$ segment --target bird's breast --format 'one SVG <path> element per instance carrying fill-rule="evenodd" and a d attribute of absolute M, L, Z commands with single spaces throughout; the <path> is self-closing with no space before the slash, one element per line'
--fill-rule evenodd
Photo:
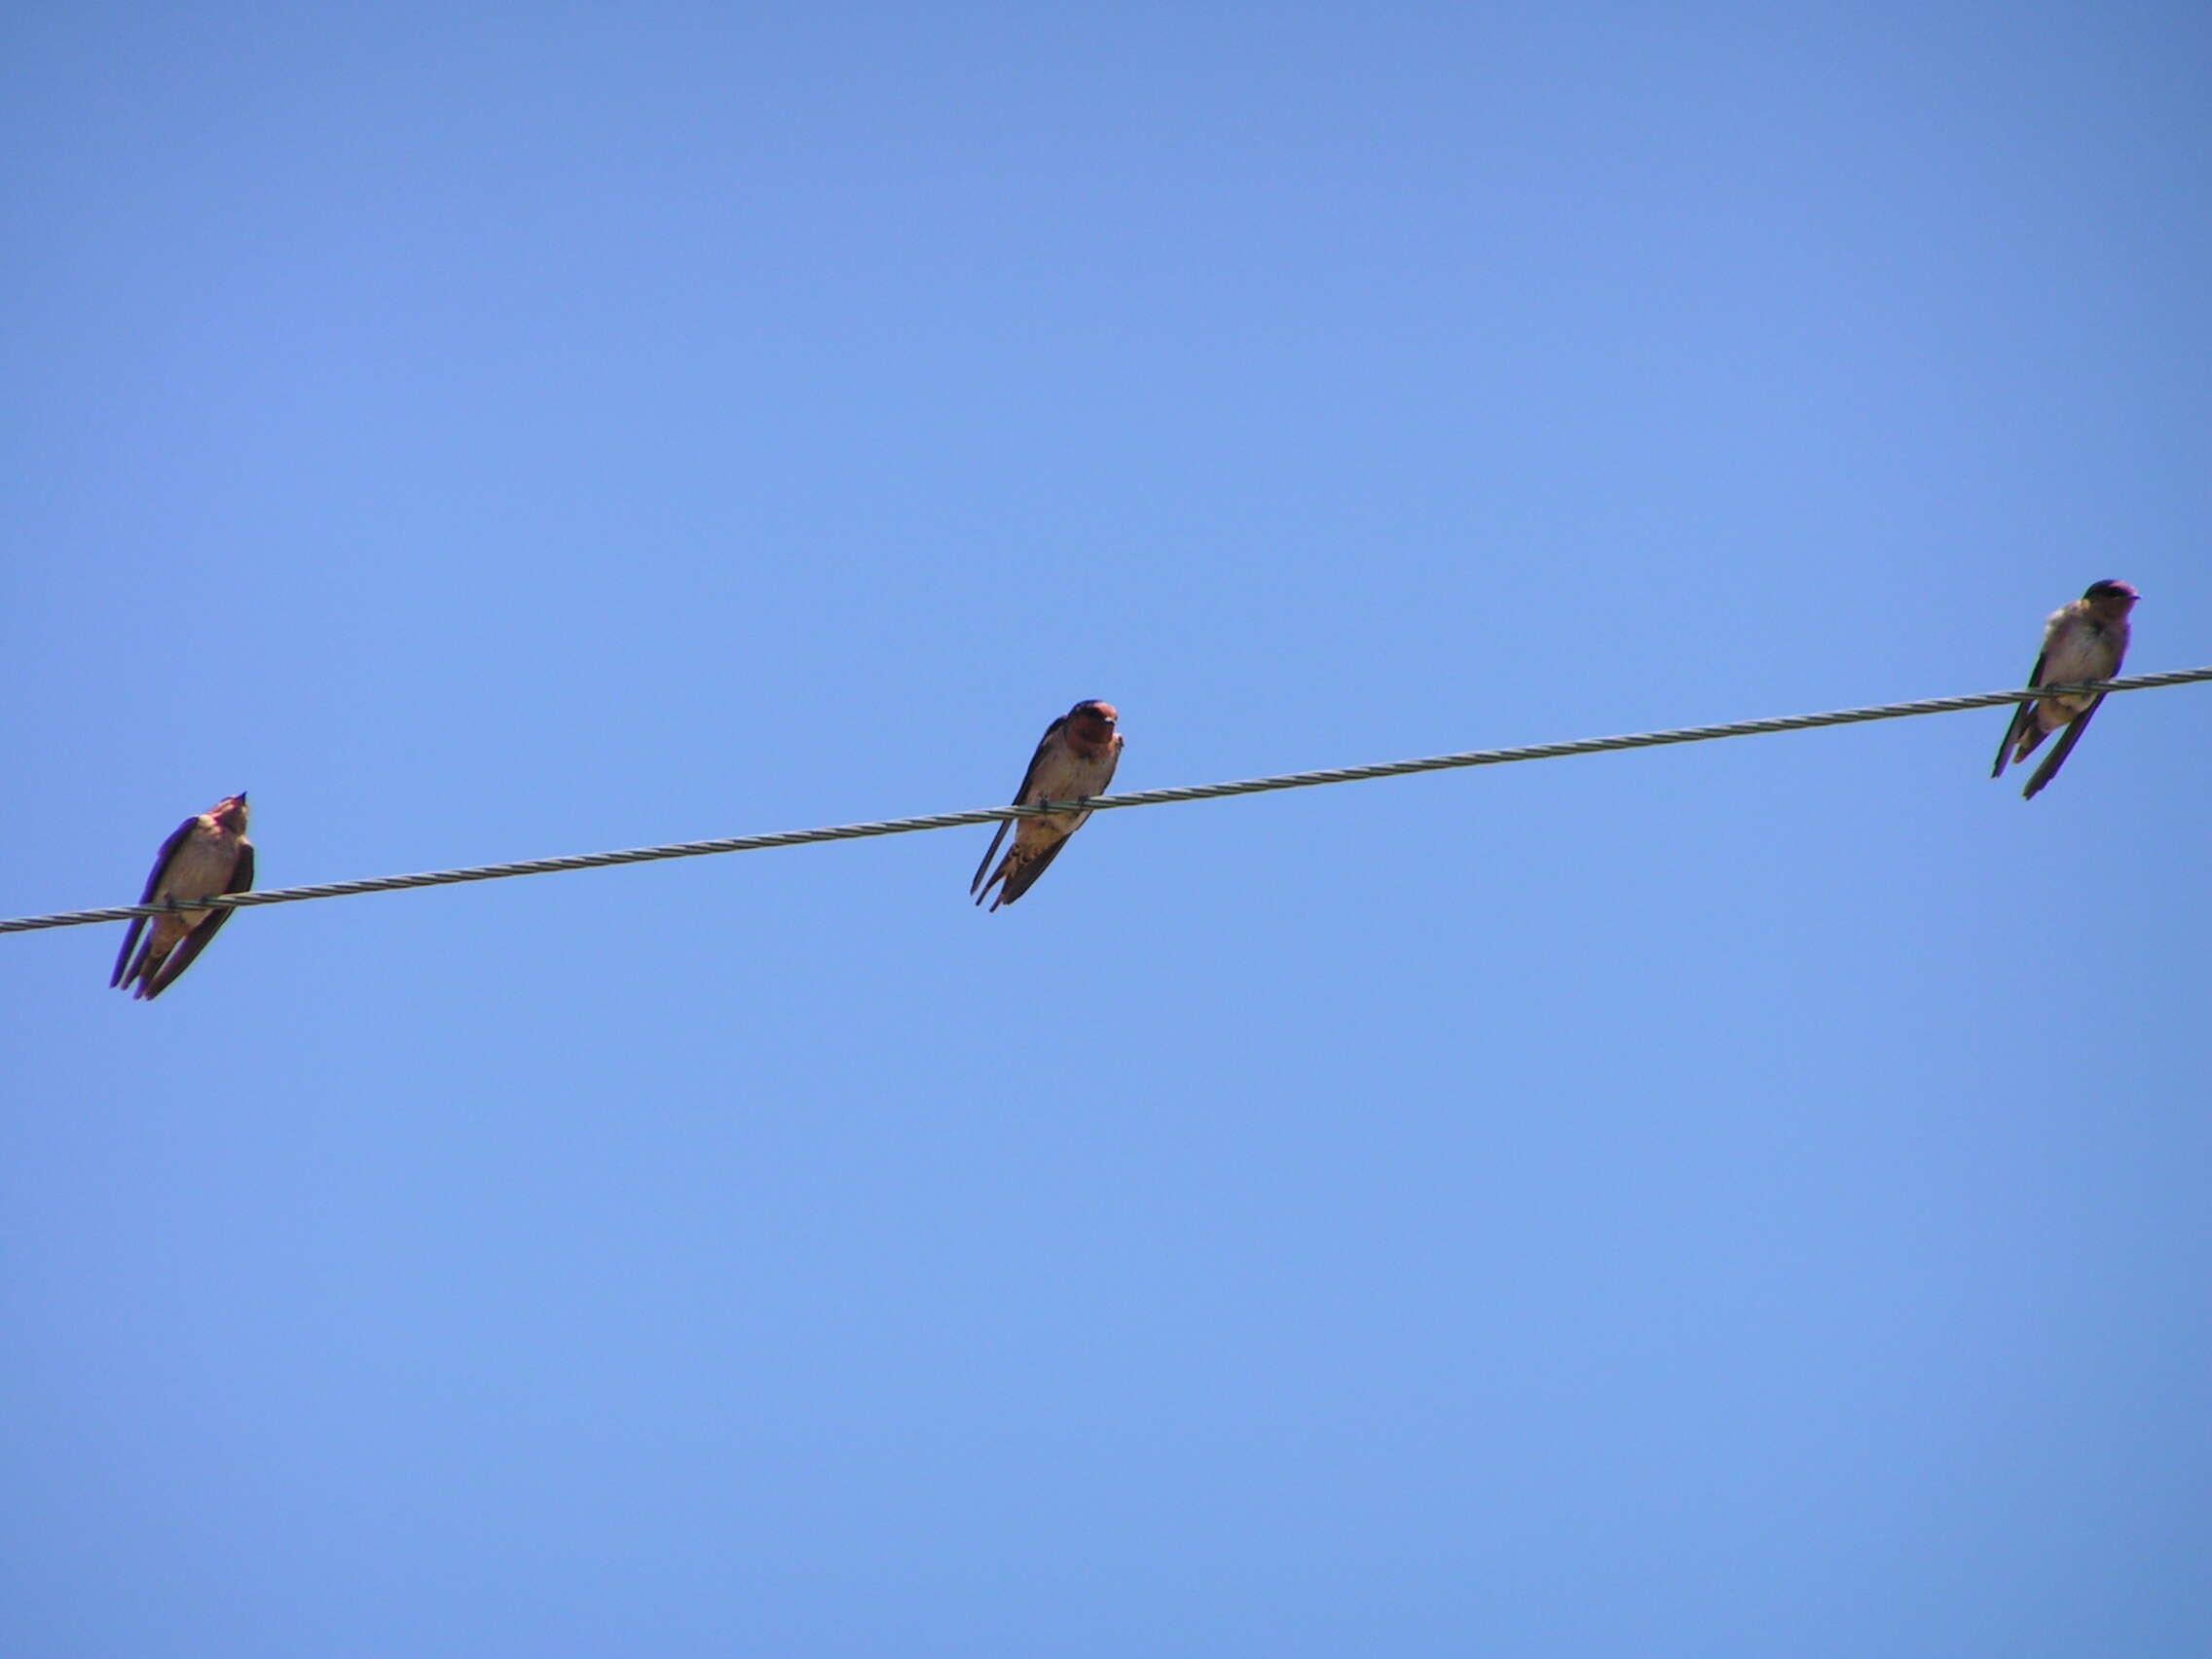
<path fill-rule="evenodd" d="M 2059 683 L 2108 679 L 2117 667 L 2124 647 L 2124 639 L 2091 623 L 2065 630 L 2053 641 L 2045 667 L 2046 682 Z"/>
<path fill-rule="evenodd" d="M 225 891 L 238 863 L 238 848 L 234 839 L 196 834 L 189 837 L 170 860 L 162 884 L 162 895 L 172 900 L 187 901 Z"/>

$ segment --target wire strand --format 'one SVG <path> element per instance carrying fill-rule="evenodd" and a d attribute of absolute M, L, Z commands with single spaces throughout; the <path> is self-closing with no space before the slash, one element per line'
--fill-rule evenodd
<path fill-rule="evenodd" d="M 85 925 L 217 907 L 243 908 L 601 867 L 959 828 L 1075 810 L 1093 812 L 1176 803 L 1483 766 L 1530 761 L 1975 710 L 2061 695 L 2091 695 L 2158 688 L 2212 681 L 2212 666 L 2090 682 L 1998 691 L 1503 749 L 1473 751 L 1399 761 L 1292 773 L 1207 785 L 1168 788 L 1030 806 L 1006 806 L 837 826 L 215 896 L 184 903 L 122 905 L 0 920 L 0 935 Z"/>

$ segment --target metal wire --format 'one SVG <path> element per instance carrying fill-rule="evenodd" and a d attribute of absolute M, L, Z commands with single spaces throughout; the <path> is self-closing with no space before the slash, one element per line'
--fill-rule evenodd
<path fill-rule="evenodd" d="M 1108 811 L 1459 769 L 1974 710 L 2060 695 L 2087 695 L 2157 688 L 2212 681 L 2212 667 L 2074 684 L 2041 686 L 1530 746 L 1452 754 L 1428 757 L 1023 806 L 1007 806 L 787 831 L 207 897 L 181 903 L 123 905 L 0 920 L 0 935 L 83 925 L 214 907 L 241 908 L 615 866 L 951 829 L 1072 810 Z"/>

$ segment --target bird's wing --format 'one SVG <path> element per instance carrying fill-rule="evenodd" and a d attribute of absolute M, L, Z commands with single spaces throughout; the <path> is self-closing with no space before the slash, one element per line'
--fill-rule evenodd
<path fill-rule="evenodd" d="M 2032 799 L 2056 774 L 2103 700 L 2101 694 L 2066 726 L 2050 754 L 2038 768 L 2023 791 L 2023 799 Z"/>
<path fill-rule="evenodd" d="M 230 906 L 219 906 L 199 926 L 191 930 L 171 953 L 145 991 L 146 1000 L 151 1000 L 183 974 L 234 912 Z M 254 874 L 254 854 L 251 842 L 242 843 L 226 892 L 251 892 Z"/>
<path fill-rule="evenodd" d="M 144 904 L 154 902 L 163 875 L 171 858 L 193 829 L 197 818 L 185 820 L 164 843 L 159 851 L 138 903 Z M 129 962 L 148 919 L 142 916 L 132 918 L 111 976 L 111 988 L 121 984 Z"/>
<path fill-rule="evenodd" d="M 2002 774 L 2016 741 L 2026 728 L 2033 725 L 2035 703 L 2021 702 L 2013 706 L 2014 712 L 2000 747 L 1992 773 L 1992 779 Z M 2027 683 L 2032 687 L 2044 684 L 2048 655 L 2047 649 L 2039 655 Z"/>
<path fill-rule="evenodd" d="M 1070 836 L 1061 836 L 1032 861 L 1014 871 L 1003 886 L 993 907 L 1013 903 L 1019 898 L 1036 882 L 1068 843 Z"/>
<path fill-rule="evenodd" d="M 1066 723 L 1064 716 L 1050 723 L 1034 753 L 1011 804 L 1030 804 L 1029 797 L 1039 767 L 1046 754 Z M 1009 830 L 1015 821 L 1001 820 L 972 882 L 971 893 L 978 897 L 992 861 Z"/>

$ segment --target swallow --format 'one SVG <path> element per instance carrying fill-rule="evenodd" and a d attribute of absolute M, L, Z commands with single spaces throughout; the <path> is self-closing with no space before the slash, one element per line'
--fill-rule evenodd
<path fill-rule="evenodd" d="M 1111 704 L 1088 699 L 1049 725 L 1016 791 L 1013 805 L 1031 805 L 1087 798 L 1104 793 L 1114 774 L 1124 743 L 1117 729 L 1118 712 Z M 978 905 L 994 884 L 1000 888 L 989 909 L 1015 902 L 1034 884 L 1090 814 L 1087 812 L 1001 821 L 970 887 Z M 1014 830 L 1014 844 L 987 881 L 984 875 L 1012 825 Z"/>
<path fill-rule="evenodd" d="M 251 890 L 254 872 L 254 848 L 244 835 L 247 822 L 246 793 L 242 792 L 220 800 L 207 812 L 185 821 L 162 845 L 139 903 L 148 904 Z M 134 999 L 152 1000 L 179 977 L 230 918 L 231 907 L 221 906 L 132 919 L 111 977 L 111 988 L 135 982 Z M 142 948 L 136 948 L 149 920 L 153 924 Z"/>
<path fill-rule="evenodd" d="M 2092 583 L 2081 598 L 2047 617 L 2042 650 L 2030 677 L 2029 686 L 2097 682 L 2113 678 L 2120 670 L 2129 643 L 2129 613 L 2140 596 L 2127 582 L 2106 579 Z M 2023 761 L 2051 733 L 2065 727 L 2063 736 L 2024 788 L 2023 799 L 2032 799 L 2055 776 L 2104 698 L 2099 694 L 2050 697 L 2017 705 L 1995 762 L 1991 777 L 2001 776 L 2009 761 Z"/>

